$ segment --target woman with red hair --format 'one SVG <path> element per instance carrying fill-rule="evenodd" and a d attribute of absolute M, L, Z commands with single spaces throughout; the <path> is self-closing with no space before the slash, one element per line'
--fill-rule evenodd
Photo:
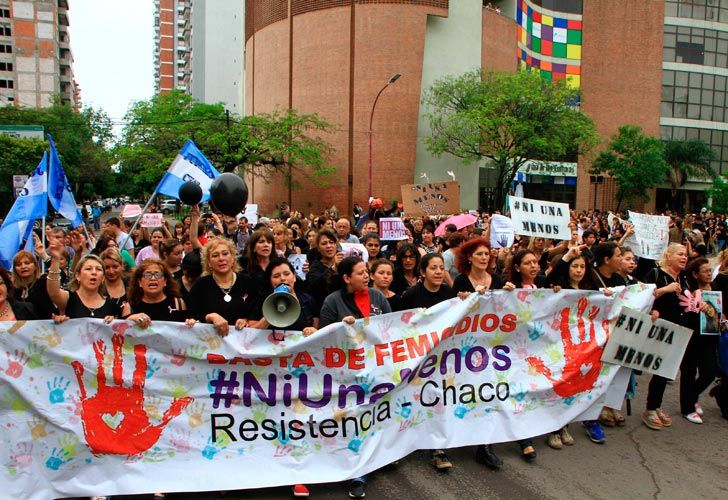
<path fill-rule="evenodd" d="M 501 277 L 488 272 L 490 256 L 490 250 L 488 242 L 480 238 L 474 238 L 460 245 L 456 252 L 456 266 L 460 274 L 455 279 L 453 285 L 454 292 L 463 293 L 468 293 L 477 292 L 493 289 L 499 289 L 503 288 L 504 283 Z"/>

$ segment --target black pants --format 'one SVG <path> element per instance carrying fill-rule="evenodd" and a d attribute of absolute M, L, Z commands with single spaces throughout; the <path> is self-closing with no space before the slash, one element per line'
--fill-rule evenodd
<path fill-rule="evenodd" d="M 695 411 L 695 406 L 701 393 L 707 389 L 716 377 L 717 371 L 717 349 L 719 336 L 705 335 L 694 333 L 689 342 L 682 360 L 680 368 L 680 396 L 681 414 L 687 415 Z"/>
<path fill-rule="evenodd" d="M 646 406 L 646 410 L 656 410 L 662 406 L 662 401 L 668 378 L 657 375 L 653 375 L 649 382 Z"/>

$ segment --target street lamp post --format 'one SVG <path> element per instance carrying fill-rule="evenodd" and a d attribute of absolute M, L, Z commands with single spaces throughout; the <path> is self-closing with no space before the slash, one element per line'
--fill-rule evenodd
<path fill-rule="evenodd" d="M 372 199 L 372 152 L 373 120 L 374 113 L 379 97 L 387 87 L 401 77 L 401 73 L 396 73 L 388 79 L 387 83 L 380 89 L 375 98 L 371 110 L 369 123 L 368 136 L 368 198 Z"/>

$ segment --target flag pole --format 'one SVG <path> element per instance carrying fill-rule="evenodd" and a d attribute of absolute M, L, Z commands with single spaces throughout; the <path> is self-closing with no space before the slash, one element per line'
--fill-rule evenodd
<path fill-rule="evenodd" d="M 46 229 L 46 218 L 44 215 L 42 218 L 42 230 L 41 242 L 45 247 Z M 41 274 L 45 274 L 45 260 L 41 260 Z"/>
<path fill-rule="evenodd" d="M 46 204 L 46 214 L 48 207 L 49 203 L 48 194 L 48 181 L 50 173 L 50 152 L 47 153 L 46 160 L 46 188 L 45 192 Z M 46 242 L 46 216 L 42 216 L 41 241 L 45 248 Z M 46 265 L 44 259 L 41 263 L 41 273 L 44 274 Z"/>
<path fill-rule="evenodd" d="M 136 228 L 139 222 L 150 206 L 153 200 L 157 194 L 157 190 L 159 186 L 158 184 L 147 202 L 143 208 L 142 211 L 135 221 L 132 227 L 127 235 L 127 238 L 123 242 L 119 249 L 120 253 L 125 248 L 128 241 L 132 236 L 133 232 Z"/>

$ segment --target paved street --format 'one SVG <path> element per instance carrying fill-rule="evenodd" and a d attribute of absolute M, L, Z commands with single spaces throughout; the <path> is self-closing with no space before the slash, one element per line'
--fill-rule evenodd
<path fill-rule="evenodd" d="M 575 446 L 558 451 L 548 448 L 543 438 L 535 439 L 539 456 L 535 464 L 527 464 L 520 459 L 518 447 L 514 444 L 496 446 L 505 463 L 504 469 L 495 473 L 475 463 L 473 459 L 474 447 L 452 450 L 449 454 L 455 466 L 449 474 L 440 474 L 429 466 L 425 452 L 415 453 L 400 462 L 399 466 L 372 474 L 366 497 L 370 499 L 558 499 L 608 498 L 637 499 L 715 499 L 728 498 L 728 469 L 725 451 L 728 447 L 728 420 L 722 419 L 715 402 L 706 395 L 701 398 L 705 410 L 704 425 L 694 425 L 678 415 L 678 384 L 668 385 L 664 408 L 674 417 L 673 428 L 659 432 L 649 430 L 639 422 L 638 413 L 642 408 L 649 378 L 645 375 L 639 378 L 638 396 L 625 428 L 607 429 L 608 442 L 602 446 L 589 442 L 580 425 L 572 425 L 572 431 L 577 441 Z M 229 492 L 223 497 L 216 493 L 192 493 L 167 495 L 174 499 L 291 499 L 290 488 L 273 488 L 260 490 Z M 345 483 L 310 486 L 312 498 L 339 499 L 347 497 Z M 144 496 L 116 497 L 135 500 Z M 241 470 L 241 474 L 253 472 Z"/>

